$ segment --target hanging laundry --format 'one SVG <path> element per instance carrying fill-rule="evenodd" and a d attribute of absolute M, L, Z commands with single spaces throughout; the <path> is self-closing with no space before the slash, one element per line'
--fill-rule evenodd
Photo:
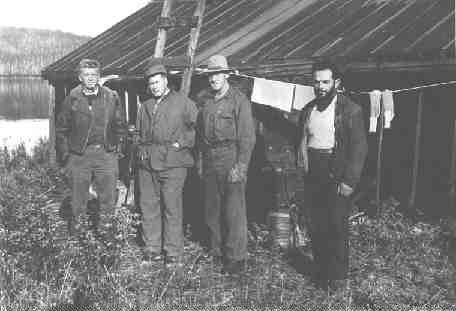
<path fill-rule="evenodd" d="M 384 107 L 385 123 L 385 128 L 391 128 L 391 121 L 393 120 L 394 116 L 394 107 L 393 92 L 390 90 L 384 90 L 382 93 L 382 99 Z"/>
<path fill-rule="evenodd" d="M 369 132 L 376 132 L 377 126 L 377 120 L 380 114 L 380 108 L 381 110 L 380 102 L 382 93 L 378 90 L 374 90 L 370 92 L 369 91 L 370 103 L 370 115 Z"/>
<path fill-rule="evenodd" d="M 283 110 L 289 112 L 291 112 L 293 101 L 293 97 L 295 85 L 294 84 L 260 78 L 255 78 L 252 93 L 251 100 L 256 103 L 269 106 Z"/>
<path fill-rule="evenodd" d="M 300 85 L 297 84 L 295 88 L 295 92 L 292 109 L 300 110 L 302 109 L 311 101 L 315 98 L 314 89 L 314 88 L 310 86 Z"/>

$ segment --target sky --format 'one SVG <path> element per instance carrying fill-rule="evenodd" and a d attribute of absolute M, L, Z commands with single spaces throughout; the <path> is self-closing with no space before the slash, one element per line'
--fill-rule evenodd
<path fill-rule="evenodd" d="M 124 18 L 130 15 L 147 4 L 151 0 L 41 0 L 0 0 L 0 26 L 22 27 L 55 30 L 59 30 L 85 36 L 96 36 Z"/>

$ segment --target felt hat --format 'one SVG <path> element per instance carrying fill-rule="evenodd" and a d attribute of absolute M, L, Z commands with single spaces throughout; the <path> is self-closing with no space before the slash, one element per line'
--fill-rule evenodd
<path fill-rule="evenodd" d="M 222 55 L 213 55 L 208 59 L 207 64 L 207 68 L 203 69 L 203 73 L 209 74 L 214 73 L 226 72 L 226 73 L 234 71 L 234 69 L 229 67 L 228 64 L 226 57 Z"/>
<path fill-rule="evenodd" d="M 144 71 L 144 78 L 146 79 L 157 74 L 163 74 L 167 75 L 167 70 L 165 66 L 164 66 L 162 62 L 157 61 L 157 59 L 151 59 L 147 64 Z"/>

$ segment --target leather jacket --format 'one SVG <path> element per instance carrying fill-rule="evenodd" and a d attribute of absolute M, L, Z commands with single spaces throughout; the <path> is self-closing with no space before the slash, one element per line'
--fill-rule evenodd
<path fill-rule="evenodd" d="M 56 119 L 56 144 L 57 150 L 61 164 L 65 164 L 67 158 L 70 152 L 81 155 L 85 152 L 90 131 L 94 118 L 90 110 L 88 98 L 83 94 L 81 84 L 71 91 L 64 101 L 61 110 Z M 126 121 L 124 116 L 120 99 L 117 92 L 100 85 L 98 94 L 93 99 L 94 105 L 103 104 L 105 108 L 104 113 L 105 117 L 104 132 L 104 147 L 107 152 L 115 151 L 126 135 Z"/>
<path fill-rule="evenodd" d="M 367 140 L 362 111 L 361 107 L 342 94 L 337 94 L 337 98 L 335 114 L 335 136 L 336 142 L 332 164 L 332 171 L 334 178 L 337 182 L 342 182 L 354 188 L 359 182 L 367 153 Z M 303 108 L 300 115 L 298 126 L 297 166 L 304 169 L 305 173 L 309 170 L 307 145 L 308 131 L 308 123 L 310 114 L 315 106 L 315 101 L 312 101 Z"/>

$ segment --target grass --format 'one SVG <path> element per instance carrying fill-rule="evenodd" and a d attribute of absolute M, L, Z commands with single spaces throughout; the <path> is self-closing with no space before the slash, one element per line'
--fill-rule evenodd
<path fill-rule="evenodd" d="M 24 148 L 11 151 L 3 150 L 0 154 L 0 310 L 64 310 L 63 306 L 74 307 L 74 303 L 97 310 L 131 310 L 158 309 L 219 310 L 259 309 L 267 306 L 283 310 L 342 309 L 378 309 L 401 310 L 416 307 L 431 309 L 438 307 L 450 309 L 456 304 L 456 271 L 447 254 L 447 244 L 454 240 L 443 225 L 412 221 L 398 213 L 392 201 L 385 201 L 377 218 L 358 218 L 350 224 L 350 289 L 330 295 L 313 287 L 308 274 L 310 261 L 299 253 L 285 253 L 270 247 L 270 233 L 265 225 L 251 224 L 249 234 L 249 257 L 243 274 L 234 276 L 222 275 L 220 266 L 206 259 L 205 250 L 188 236 L 185 242 L 185 255 L 183 269 L 169 270 L 160 265 L 146 264 L 141 261 L 140 251 L 135 242 L 133 228 L 135 217 L 127 207 L 118 209 L 112 220 L 116 225 L 109 234 L 110 240 L 103 243 L 94 238 L 90 230 L 81 230 L 76 236 L 69 236 L 60 206 L 66 190 L 65 181 L 59 170 L 49 165 L 46 142 L 42 142 L 32 157 L 26 154 Z M 115 258 L 114 265 L 108 269 L 104 267 L 100 259 L 106 257 Z"/>

